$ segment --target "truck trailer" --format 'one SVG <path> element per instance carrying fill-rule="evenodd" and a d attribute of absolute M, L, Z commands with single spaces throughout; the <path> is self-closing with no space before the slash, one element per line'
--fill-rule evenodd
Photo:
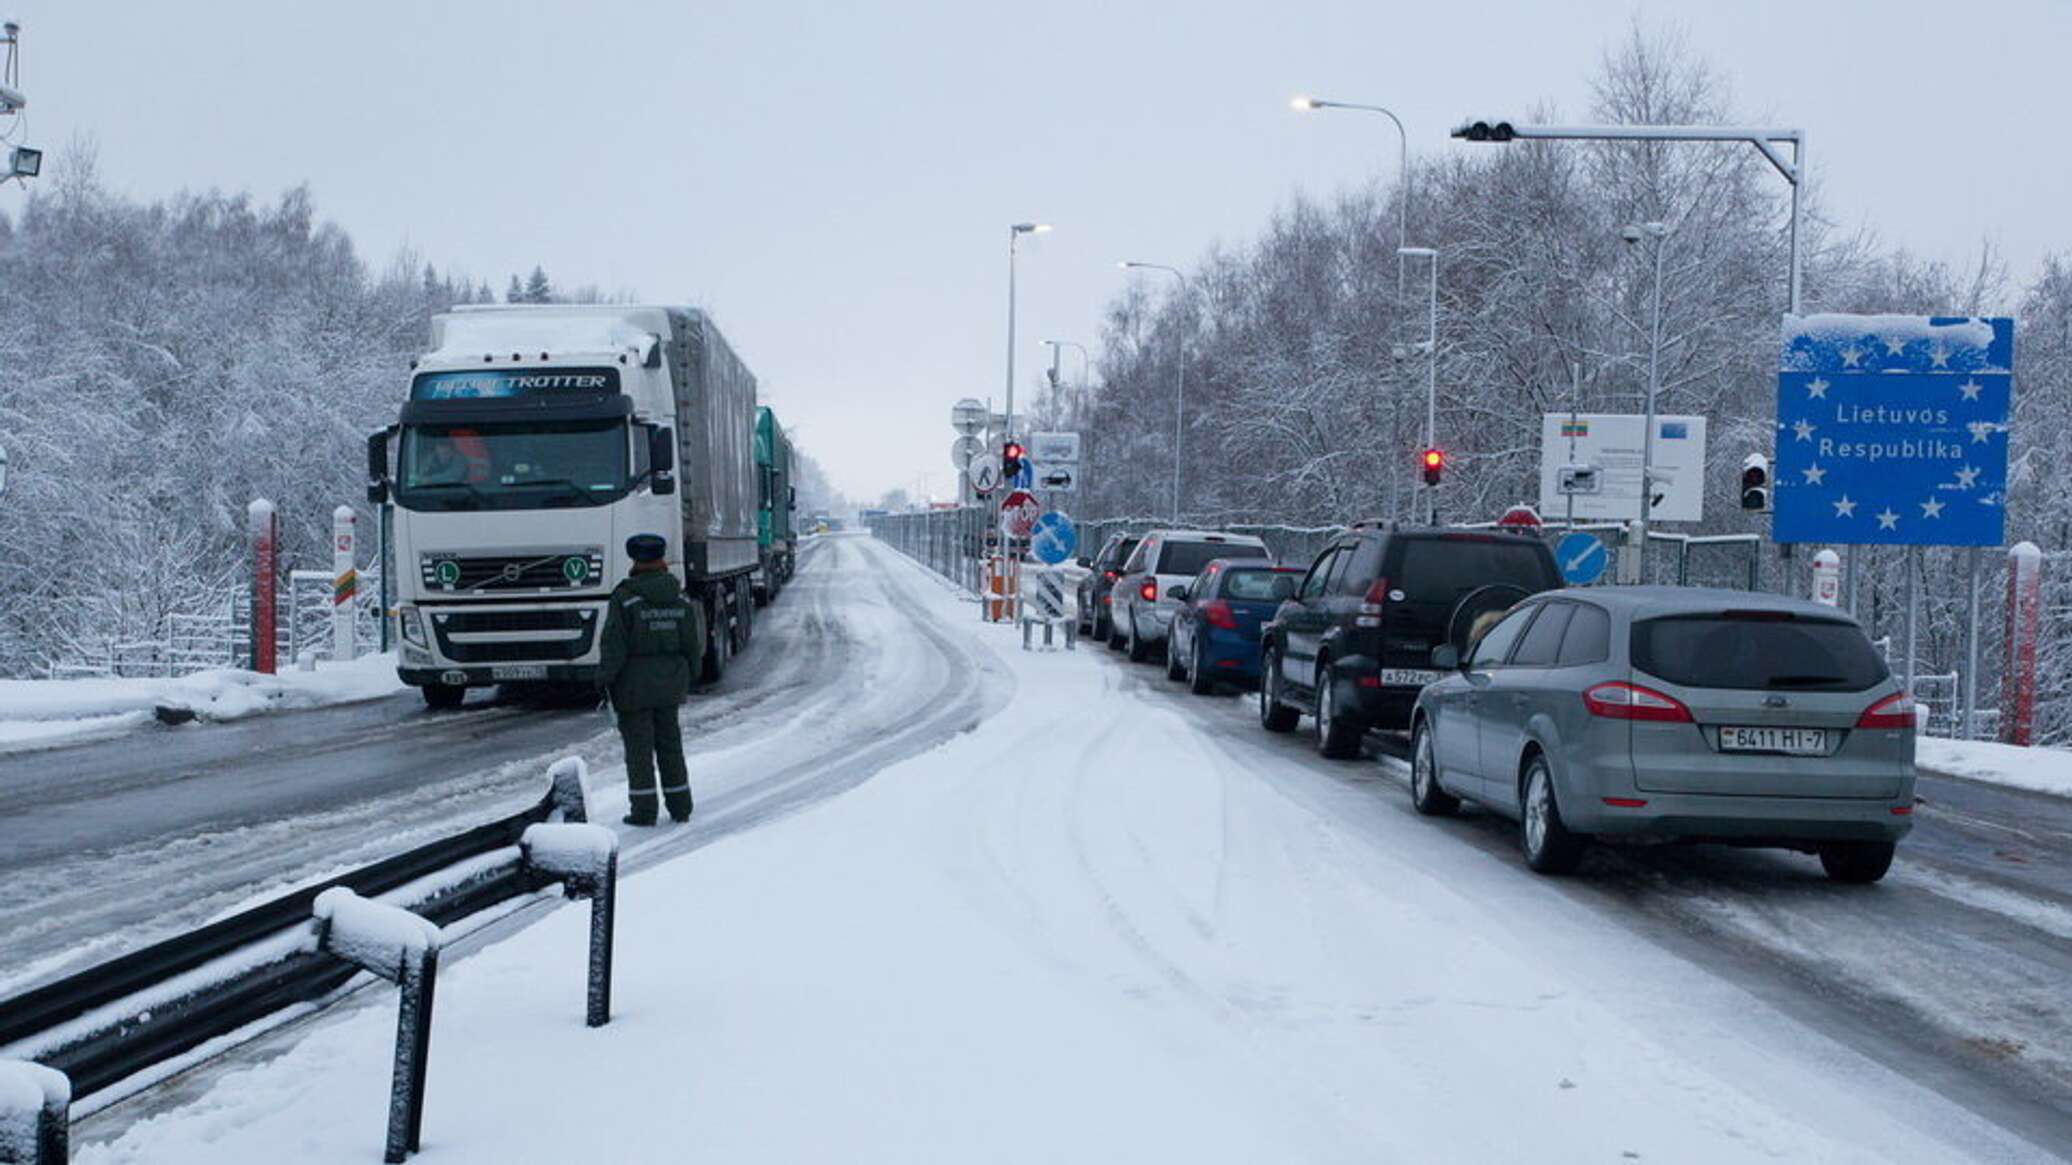
<path fill-rule="evenodd" d="M 399 675 L 435 707 L 458 707 L 469 687 L 521 683 L 585 691 L 595 684 L 607 597 L 631 566 L 622 546 L 635 533 L 658 533 L 668 540 L 668 565 L 706 612 L 709 638 L 703 678 L 713 682 L 750 639 L 754 609 L 751 580 L 759 565 L 755 379 L 705 313 L 685 307 L 614 305 L 479 305 L 433 317 L 430 350 L 415 362 L 398 424 L 371 435 L 368 444 L 369 499 L 391 505 L 390 568 Z"/>
<path fill-rule="evenodd" d="M 772 409 L 764 405 L 757 410 L 755 449 L 760 487 L 757 517 L 760 562 L 753 586 L 757 603 L 768 603 L 788 584 L 795 570 L 796 538 L 794 515 L 797 491 L 793 483 L 793 447 Z"/>

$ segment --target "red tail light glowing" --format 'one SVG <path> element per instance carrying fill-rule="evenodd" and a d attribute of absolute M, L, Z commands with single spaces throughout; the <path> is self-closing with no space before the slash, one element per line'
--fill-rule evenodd
<path fill-rule="evenodd" d="M 1692 723 L 1693 718 L 1688 708 L 1674 698 L 1649 688 L 1624 682 L 1613 681 L 1599 684 L 1585 690 L 1582 695 L 1587 708 L 1595 716 L 1636 721 Z"/>
<path fill-rule="evenodd" d="M 1913 709 L 1905 692 L 1892 694 L 1874 703 L 1862 713 L 1855 726 L 1861 729 L 1907 729 L 1915 726 Z"/>
<path fill-rule="evenodd" d="M 1202 619 L 1212 627 L 1228 630 L 1237 630 L 1237 622 L 1232 608 L 1222 599 L 1206 601 L 1199 608 Z"/>
<path fill-rule="evenodd" d="M 1154 603 L 1157 599 L 1157 585 L 1155 579 L 1148 579 L 1141 584 L 1139 590 L 1140 596 L 1145 601 Z"/>

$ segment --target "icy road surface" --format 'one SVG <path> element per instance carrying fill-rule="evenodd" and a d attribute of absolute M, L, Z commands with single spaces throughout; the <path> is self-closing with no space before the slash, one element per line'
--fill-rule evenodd
<path fill-rule="evenodd" d="M 1007 629 L 976 626 L 972 608 L 879 545 L 842 539 L 821 577 L 843 596 L 848 655 L 885 655 L 923 673 L 885 737 L 906 752 L 952 676 L 984 695 L 953 718 L 1014 698 L 972 732 L 877 772 L 876 746 L 768 796 L 781 802 L 822 781 L 849 791 L 751 830 L 720 825 L 738 804 L 676 832 L 681 857 L 647 862 L 622 885 L 615 1018 L 605 1030 L 582 1027 L 580 976 L 588 912 L 564 907 L 507 940 L 450 962 L 442 975 L 424 1136 L 427 1161 L 913 1161 L 2046 1161 L 2070 1142 L 2058 1078 L 2026 1049 L 1972 1058 L 2021 1071 L 1985 1072 L 1926 1011 L 1936 1005 L 2028 1049 L 2062 1048 L 2063 940 L 2049 948 L 2055 916 L 2019 881 L 1978 896 L 1925 855 L 1872 891 L 1824 887 L 1805 858 L 1699 850 L 1600 856 L 1574 881 L 1534 878 L 1487 819 L 1432 824 L 1408 812 L 1395 762 L 1335 764 L 1257 729 L 1239 700 L 1197 700 L 1102 651 L 1023 656 Z M 76 1161 L 173 1165 L 227 1160 L 364 1161 L 378 1146 L 394 1023 L 392 991 L 366 990 L 333 1012 L 85 1123 Z M 768 753 L 783 767 L 818 721 L 885 697 L 857 689 L 786 727 L 707 757 L 702 772 Z M 1998 1010 L 1980 996 L 2011 991 L 2025 1002 Z"/>
<path fill-rule="evenodd" d="M 568 711 L 475 699 L 459 714 L 427 713 L 414 692 L 378 703 L 273 716 L 230 724 L 151 728 L 118 740 L 0 757 L 0 880 L 0 994 L 208 921 L 302 882 L 331 875 L 538 801 L 550 761 L 572 752 L 615 772 L 622 761 L 617 737 L 601 710 Z M 702 822 L 715 822 L 723 809 L 736 829 L 844 787 L 839 780 L 800 783 L 877 749 L 887 759 L 925 747 L 976 722 L 978 685 L 969 655 L 941 645 L 931 617 L 887 594 L 879 572 L 861 568 L 863 549 L 820 541 L 809 544 L 796 582 L 758 616 L 753 642 L 719 686 L 693 697 L 683 717 Z M 613 823 L 623 811 L 623 780 L 610 790 Z"/>

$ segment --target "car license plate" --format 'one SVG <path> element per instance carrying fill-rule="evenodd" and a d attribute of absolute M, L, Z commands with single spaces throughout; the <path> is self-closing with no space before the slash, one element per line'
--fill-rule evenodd
<path fill-rule="evenodd" d="M 1824 755 L 1828 750 L 1827 731 L 1820 729 L 1767 727 L 1724 726 L 1719 729 L 1720 748 L 1724 751 L 1772 752 L 1799 755 Z"/>
<path fill-rule="evenodd" d="M 1421 687 L 1437 682 L 1440 677 L 1436 670 L 1386 668 L 1381 671 L 1380 680 L 1384 686 L 1414 686 Z"/>
<path fill-rule="evenodd" d="M 492 671 L 492 678 L 497 681 L 545 680 L 547 676 L 547 666 L 542 664 L 533 665 L 511 665 L 493 666 Z"/>

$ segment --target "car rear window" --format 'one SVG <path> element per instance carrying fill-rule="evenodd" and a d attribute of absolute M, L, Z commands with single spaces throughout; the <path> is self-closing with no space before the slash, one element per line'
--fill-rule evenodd
<path fill-rule="evenodd" d="M 1408 601 L 1450 605 L 1478 587 L 1506 583 L 1530 594 L 1553 588 L 1556 582 L 1550 575 L 1547 550 L 1533 543 L 1455 538 L 1424 538 L 1406 541 L 1401 557 L 1401 579 L 1393 585 L 1404 591 Z"/>
<path fill-rule="evenodd" d="M 1680 686 L 1705 688 L 1860 692 L 1882 682 L 1890 673 L 1860 628 L 1848 623 L 1769 612 L 1661 617 L 1637 622 L 1632 627 L 1632 659 L 1634 668 Z"/>
<path fill-rule="evenodd" d="M 1254 546 L 1221 542 L 1171 541 L 1164 546 L 1154 573 L 1161 575 L 1179 575 L 1192 576 L 1198 574 L 1207 563 L 1218 558 L 1232 558 L 1265 557 L 1264 551 Z"/>
<path fill-rule="evenodd" d="M 1239 569 L 1225 572 L 1223 595 L 1229 599 L 1282 601 L 1292 597 L 1301 577 L 1298 572 L 1260 569 Z"/>

